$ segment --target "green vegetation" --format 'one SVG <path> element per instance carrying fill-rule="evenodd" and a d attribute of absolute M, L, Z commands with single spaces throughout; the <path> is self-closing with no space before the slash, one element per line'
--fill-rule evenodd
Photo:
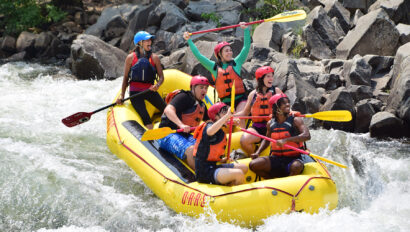
<path fill-rule="evenodd" d="M 306 46 L 306 42 L 305 41 L 301 41 L 298 36 L 298 39 L 296 40 L 295 45 L 292 50 L 291 53 L 295 58 L 300 58 L 301 56 L 301 54 L 303 50 Z"/>
<path fill-rule="evenodd" d="M 211 13 L 203 13 L 201 14 L 201 18 L 207 21 L 211 20 L 212 21 L 216 23 L 218 28 L 219 27 L 221 26 L 220 19 L 223 18 L 219 15 L 213 12 Z"/>
<path fill-rule="evenodd" d="M 297 7 L 293 0 L 263 0 L 264 4 L 260 7 L 251 9 L 246 9 L 241 12 L 249 15 L 256 20 L 265 19 L 270 18 L 285 11 L 289 11 L 297 9 Z"/>
<path fill-rule="evenodd" d="M 0 20 L 0 28 L 4 28 L 4 34 L 17 35 L 22 31 L 38 27 L 43 27 L 47 24 L 57 22 L 61 20 L 65 17 L 67 13 L 62 10 L 51 3 L 39 3 L 42 1 L 30 0 L 4 0 L 0 2 L 0 16 L 2 16 L 2 20 Z"/>

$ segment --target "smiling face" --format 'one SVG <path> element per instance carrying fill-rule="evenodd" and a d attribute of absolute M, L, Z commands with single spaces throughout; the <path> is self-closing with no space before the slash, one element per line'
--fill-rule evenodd
<path fill-rule="evenodd" d="M 268 88 L 272 87 L 274 78 L 273 77 L 273 73 L 268 73 L 264 75 L 263 80 L 264 85 Z"/>
<path fill-rule="evenodd" d="M 222 62 L 228 62 L 232 60 L 233 52 L 231 47 L 230 46 L 226 46 L 222 48 L 219 54 L 220 57 Z"/>
<path fill-rule="evenodd" d="M 207 93 L 208 89 L 208 85 L 195 85 L 194 87 L 193 85 L 192 91 L 194 95 L 197 100 L 202 101 L 205 97 Z"/>
<path fill-rule="evenodd" d="M 152 40 L 150 39 L 146 40 L 144 40 L 140 42 L 139 43 L 141 47 L 142 45 L 142 48 L 146 51 L 151 51 L 152 47 Z"/>
<path fill-rule="evenodd" d="M 279 107 L 280 111 L 284 114 L 289 114 L 290 112 L 290 102 L 288 98 L 282 98 L 278 100 Z"/>

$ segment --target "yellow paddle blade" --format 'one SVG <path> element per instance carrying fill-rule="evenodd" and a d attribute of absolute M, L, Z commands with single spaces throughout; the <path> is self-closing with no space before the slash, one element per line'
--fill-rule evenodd
<path fill-rule="evenodd" d="M 344 110 L 336 110 L 332 111 L 326 111 L 318 112 L 313 114 L 307 115 L 304 116 L 307 117 L 312 117 L 316 119 L 328 121 L 345 122 L 351 121 L 352 120 L 352 116 L 350 111 Z"/>
<path fill-rule="evenodd" d="M 234 79 L 231 91 L 231 110 L 232 114 L 234 111 L 235 102 L 234 104 L 235 101 L 235 81 Z"/>
<path fill-rule="evenodd" d="M 344 165 L 339 163 L 325 158 L 311 153 L 309 153 L 309 157 L 310 156 L 316 159 L 321 160 L 334 165 L 338 166 L 342 168 L 346 168 L 348 167 Z"/>
<path fill-rule="evenodd" d="M 268 22 L 272 21 L 279 22 L 287 22 L 299 20 L 302 20 L 306 18 L 306 12 L 303 10 L 293 10 L 295 11 L 290 11 L 279 14 L 271 18 L 263 20 L 265 21 L 263 22 Z"/>
<path fill-rule="evenodd" d="M 171 133 L 175 133 L 177 131 L 175 130 L 170 129 L 172 128 L 166 127 L 156 129 L 148 130 L 142 135 L 141 140 L 141 141 L 154 140 L 160 139 L 165 137 Z"/>

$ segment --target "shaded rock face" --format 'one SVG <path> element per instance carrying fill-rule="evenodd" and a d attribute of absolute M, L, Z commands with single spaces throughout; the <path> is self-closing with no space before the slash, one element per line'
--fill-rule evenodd
<path fill-rule="evenodd" d="M 395 57 L 392 73 L 392 86 L 389 97 L 387 103 L 387 110 L 396 114 L 400 118 L 405 121 L 406 124 L 410 124 L 410 42 L 399 48 Z"/>
<path fill-rule="evenodd" d="M 80 79 L 114 79 L 122 75 L 123 75 L 123 64 L 127 54 L 121 50 L 108 44 L 94 36 L 83 34 L 78 36 L 71 46 L 70 67 L 74 75 L 75 75 Z"/>
<path fill-rule="evenodd" d="M 387 1 L 381 0 L 379 0 L 369 7 L 368 11 L 374 11 L 379 9 L 383 9 L 395 23 L 396 24 L 402 23 L 406 24 L 410 24 L 410 2 L 407 0 L 391 0 Z"/>
<path fill-rule="evenodd" d="M 366 133 L 369 131 L 369 127 L 372 117 L 376 112 L 373 107 L 367 100 L 360 100 L 356 105 L 356 114 L 355 129 L 354 131 L 358 133 Z"/>
<path fill-rule="evenodd" d="M 395 26 L 394 22 L 389 19 L 387 13 L 382 9 L 373 11 L 361 17 L 358 21 L 356 27 L 347 34 L 342 41 L 336 48 L 336 57 L 342 59 L 350 59 L 357 54 L 363 56 L 367 54 L 375 54 L 385 56 L 391 56 L 395 54 L 399 38 L 399 33 Z"/>
<path fill-rule="evenodd" d="M 370 123 L 370 129 L 369 127 L 371 137 L 382 138 L 387 138 L 391 137 L 394 138 L 398 138 L 403 136 L 403 125 L 402 121 L 393 114 L 389 112 L 383 111 L 385 112 L 381 112 L 374 114 Z"/>

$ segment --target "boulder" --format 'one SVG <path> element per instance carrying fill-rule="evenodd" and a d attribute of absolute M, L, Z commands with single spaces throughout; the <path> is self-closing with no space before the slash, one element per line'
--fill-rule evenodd
<path fill-rule="evenodd" d="M 10 52 L 12 53 L 16 51 L 16 39 L 14 37 L 7 35 L 2 38 L 2 42 L 0 44 L 0 50 L 7 51 L 5 52 Z"/>
<path fill-rule="evenodd" d="M 221 26 L 227 26 L 231 25 L 238 24 L 240 20 L 241 12 L 243 10 L 243 6 L 239 2 L 233 1 L 216 1 L 217 5 L 216 9 L 216 13 L 220 15 L 222 17 L 219 21 Z"/>
<path fill-rule="evenodd" d="M 182 48 L 171 53 L 171 55 L 167 57 L 165 57 L 161 59 L 161 63 L 163 64 L 165 69 L 177 69 L 181 70 L 186 61 L 186 49 L 184 48 Z"/>
<path fill-rule="evenodd" d="M 121 16 L 116 16 L 110 20 L 106 25 L 105 29 L 103 32 L 103 37 L 104 41 L 108 41 L 118 37 L 120 37 L 125 33 L 127 26 L 128 26 L 126 20 L 125 22 Z"/>
<path fill-rule="evenodd" d="M 353 10 L 359 9 L 363 11 L 363 12 L 367 12 L 367 9 L 377 0 L 343 0 L 343 6 L 348 9 L 351 10 L 355 11 Z"/>
<path fill-rule="evenodd" d="M 123 5 L 109 7 L 105 8 L 102 12 L 96 23 L 86 29 L 85 34 L 93 35 L 100 38 L 103 36 L 104 32 L 107 28 L 107 26 L 110 22 L 114 20 L 118 20 L 118 16 L 119 17 L 126 21 L 124 22 L 129 22 L 134 14 L 136 10 L 137 12 L 140 8 L 140 7 L 136 5 L 126 4 L 121 4 Z"/>
<path fill-rule="evenodd" d="M 402 23 L 406 24 L 410 24 L 410 1 L 406 0 L 379 0 L 370 6 L 368 10 L 369 12 L 378 10 L 379 9 L 383 9 L 395 23 L 395 24 Z"/>
<path fill-rule="evenodd" d="M 70 58 L 71 62 L 71 70 L 76 77 L 80 79 L 106 79 L 111 80 L 123 75 L 123 64 L 127 55 L 125 52 L 108 44 L 94 36 L 85 34 L 80 34 L 71 46 L 71 54 Z"/>
<path fill-rule="evenodd" d="M 410 25 L 404 24 L 398 24 L 396 27 L 400 35 L 400 40 L 399 38 L 400 44 L 400 46 L 405 44 L 409 42 L 410 42 Z"/>
<path fill-rule="evenodd" d="M 354 55 L 358 54 L 363 56 L 367 54 L 373 54 L 385 56 L 391 56 L 395 54 L 399 38 L 399 33 L 396 28 L 393 21 L 391 21 L 386 13 L 383 9 L 378 9 L 380 10 L 373 11 L 363 16 L 359 19 L 355 28 L 348 33 L 337 47 L 336 50 L 336 57 L 342 59 L 351 59 Z"/>
<path fill-rule="evenodd" d="M 354 131 L 355 121 L 355 105 L 353 99 L 350 94 L 345 87 L 340 87 L 332 92 L 327 98 L 325 103 L 321 108 L 320 106 L 320 111 L 341 110 L 349 110 L 352 114 L 353 120 L 349 122 L 322 122 L 323 126 L 328 129 L 328 128 L 332 128 L 352 132 Z"/>
<path fill-rule="evenodd" d="M 282 42 L 281 51 L 286 54 L 291 54 L 292 52 L 292 51 L 296 45 L 297 37 L 293 32 L 288 32 L 282 36 Z"/>
<path fill-rule="evenodd" d="M 317 88 L 322 88 L 328 91 L 330 90 L 334 90 L 342 86 L 342 81 L 340 80 L 340 76 L 336 74 L 320 74 L 319 76 L 318 74 L 316 81 L 315 79 L 315 84 Z"/>
<path fill-rule="evenodd" d="M 356 103 L 364 99 L 368 99 L 372 97 L 373 97 L 372 90 L 370 86 L 362 85 L 350 85 L 347 89 L 347 91 L 351 94 L 352 98 L 354 101 Z"/>
<path fill-rule="evenodd" d="M 351 28 L 355 27 L 360 17 L 362 17 L 364 15 L 360 9 L 357 9 L 355 12 L 355 13 L 351 22 Z"/>
<path fill-rule="evenodd" d="M 18 52 L 25 51 L 27 52 L 26 57 L 34 57 L 36 52 L 34 46 L 36 40 L 38 36 L 38 35 L 25 31 L 23 31 L 18 37 L 18 38 L 16 42 L 16 48 Z"/>
<path fill-rule="evenodd" d="M 46 49 L 49 45 L 55 36 L 50 32 L 43 32 L 39 34 L 35 41 L 34 46 L 37 51 L 42 51 Z"/>
<path fill-rule="evenodd" d="M 346 62 L 345 63 L 343 69 L 344 77 L 346 81 L 346 86 L 355 85 L 366 85 L 370 86 L 371 82 L 371 74 L 372 70 L 370 65 L 368 64 L 366 60 L 359 56 L 356 56 L 355 58 Z"/>
<path fill-rule="evenodd" d="M 345 9 L 341 3 L 335 0 L 327 0 L 329 1 L 325 1 L 325 5 L 324 9 L 327 13 L 327 15 L 331 18 L 335 17 L 337 18 L 340 25 L 344 32 L 345 33 L 347 33 L 350 29 L 350 13 L 346 8 Z"/>
<path fill-rule="evenodd" d="M 147 22 L 149 26 L 153 25 L 157 26 L 162 30 L 171 32 L 175 32 L 183 25 L 189 21 L 185 15 L 183 10 L 182 10 L 177 6 L 171 2 L 166 1 L 162 1 L 155 9 L 154 11 L 149 14 L 149 17 Z"/>
<path fill-rule="evenodd" d="M 188 18 L 193 21 L 199 21 L 204 20 L 201 15 L 204 13 L 206 13 L 215 12 L 217 7 L 216 4 L 212 3 L 208 1 L 189 1 L 189 3 L 187 7 L 184 10 L 185 13 Z"/>
<path fill-rule="evenodd" d="M 371 104 L 366 100 L 360 100 L 356 105 L 356 113 L 355 128 L 355 132 L 358 133 L 366 133 L 369 131 L 369 127 L 372 116 L 376 113 Z"/>
<path fill-rule="evenodd" d="M 390 95 L 387 102 L 387 110 L 396 114 L 400 118 L 404 120 L 408 126 L 410 123 L 410 42 L 398 48 L 395 58 L 392 73 L 392 87 L 390 91 Z"/>
<path fill-rule="evenodd" d="M 301 0 L 301 2 L 311 10 L 318 6 L 323 6 L 323 3 L 322 5 L 321 0 Z"/>
<path fill-rule="evenodd" d="M 282 37 L 286 32 L 285 28 L 281 27 L 280 24 L 273 22 L 264 22 L 256 27 L 252 36 L 253 42 L 255 44 L 259 44 L 260 46 L 269 47 L 275 49 L 276 51 L 280 51 L 280 49 Z"/>
<path fill-rule="evenodd" d="M 140 30 L 145 30 L 147 25 L 147 21 L 149 13 L 154 10 L 155 7 L 154 4 L 150 4 L 146 6 L 139 6 L 129 15 L 128 26 L 125 33 L 123 35 L 121 41 L 120 47 L 123 51 L 127 51 L 131 50 L 135 46 L 133 42 L 133 39 L 136 32 Z"/>
<path fill-rule="evenodd" d="M 390 137 L 394 138 L 398 138 L 403 136 L 403 125 L 402 120 L 398 118 L 393 114 L 389 112 L 383 111 L 384 112 L 379 112 L 373 115 L 372 119 L 371 120 L 369 129 L 370 131 L 370 135 L 371 137 L 380 138 L 386 138 Z"/>
<path fill-rule="evenodd" d="M 387 56 L 369 55 L 365 55 L 363 58 L 364 61 L 368 63 L 371 67 L 371 73 L 372 79 L 375 75 L 380 74 L 382 74 L 383 75 L 389 72 L 392 66 L 394 61 L 394 57 L 392 56 Z"/>
<path fill-rule="evenodd" d="M 211 77 L 211 73 L 202 66 L 193 54 L 190 48 L 187 45 L 186 50 L 186 63 L 183 70 L 182 71 L 192 75 L 196 75 L 199 74 L 205 76 L 209 78 Z M 216 60 L 213 54 L 213 49 L 216 45 L 217 43 L 216 41 L 212 42 L 204 41 L 197 41 L 199 42 L 195 42 L 195 44 L 198 49 L 201 53 L 203 55 L 206 57 L 215 61 Z"/>
<path fill-rule="evenodd" d="M 291 59 L 286 59 L 279 64 L 275 70 L 274 77 L 274 85 L 278 87 L 285 93 L 286 93 L 290 100 L 292 105 L 292 109 L 299 111 L 303 113 L 314 113 L 319 111 L 319 109 L 321 94 L 311 85 L 307 81 L 302 80 L 300 72 L 295 61 Z"/>

